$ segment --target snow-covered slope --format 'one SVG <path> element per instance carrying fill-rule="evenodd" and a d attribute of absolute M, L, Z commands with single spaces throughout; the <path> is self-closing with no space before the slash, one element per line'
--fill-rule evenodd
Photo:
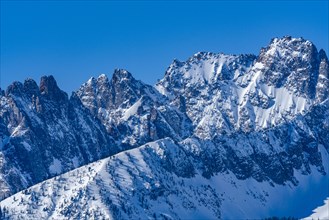
<path fill-rule="evenodd" d="M 110 80 L 103 74 L 96 79 L 92 78 L 86 83 L 82 85 L 80 89 L 76 93 L 82 103 L 93 115 L 97 117 L 106 128 L 110 135 L 116 138 L 118 145 L 126 145 L 127 148 L 136 147 L 153 140 L 170 136 L 176 140 L 183 138 L 189 135 L 191 129 L 185 114 L 170 106 L 166 105 L 166 98 L 151 86 L 145 84 L 135 79 L 128 71 L 116 69 L 111 80 Z"/>
<path fill-rule="evenodd" d="M 273 39 L 268 47 L 262 49 L 259 55 L 229 55 L 200 52 L 184 62 L 176 61 L 171 64 L 162 80 L 154 88 L 137 80 L 126 70 L 116 70 L 110 80 L 105 74 L 89 80 L 69 97 L 59 89 L 53 77 L 43 77 L 39 86 L 32 80 L 26 80 L 24 84 L 16 82 L 0 93 L 0 199 L 7 197 L 20 190 L 24 190 L 1 202 L 1 206 L 6 206 L 6 215 L 15 218 L 21 211 L 23 217 L 78 217 L 89 214 L 111 217 L 150 217 L 175 218 L 259 218 L 274 215 L 294 215 L 298 217 L 308 216 L 328 195 L 329 107 L 329 71 L 328 58 L 323 50 L 318 51 L 311 42 L 300 38 L 283 37 Z M 26 190 L 30 186 L 57 175 L 61 175 L 42 183 Z M 80 166 L 84 166 L 70 173 L 62 174 Z M 298 204 L 299 212 L 290 204 Z M 87 165 L 102 158 L 106 159 Z M 306 204 L 299 202 L 308 199 Z M 254 206 L 262 207 L 255 211 Z M 18 196 L 23 198 L 21 204 Z"/>
<path fill-rule="evenodd" d="M 295 170 L 296 179 L 300 182 L 298 186 L 292 184 L 282 185 L 272 184 L 266 181 L 258 182 L 254 179 L 240 180 L 230 171 L 215 175 L 210 179 L 203 177 L 193 162 L 193 158 L 187 154 L 179 144 L 173 142 L 169 137 L 155 142 L 151 142 L 138 148 L 120 153 L 107 159 L 101 160 L 36 185 L 2 201 L 0 205 L 8 211 L 4 214 L 12 219 L 17 219 L 21 216 L 30 219 L 67 219 L 71 218 L 122 219 L 152 219 L 156 218 L 179 219 L 231 219 L 262 218 L 272 216 L 295 216 L 300 217 L 311 211 L 313 201 L 304 202 L 317 193 L 314 187 L 323 188 L 329 183 L 327 178 L 314 170 L 315 174 L 310 178 Z M 323 159 L 329 160 L 327 153 Z"/>
<path fill-rule="evenodd" d="M 111 81 L 104 74 L 96 78 L 92 78 L 68 98 L 67 94 L 60 90 L 55 80 L 52 76 L 42 78 L 39 86 L 31 79 L 27 79 L 24 83 L 16 82 L 9 86 L 6 92 L 2 91 L 0 97 L 0 200 L 14 193 L 51 177 L 66 172 L 75 168 L 114 154 L 124 150 L 134 148 L 153 140 L 170 136 L 175 140 L 180 140 L 191 133 L 191 125 L 189 119 L 177 109 L 165 104 L 166 99 L 152 87 L 134 79 L 130 73 L 124 70 L 115 70 Z"/>
<path fill-rule="evenodd" d="M 324 201 L 324 205 L 320 206 L 317 208 L 313 210 L 313 214 L 306 218 L 303 219 L 308 220 L 312 220 L 314 219 L 325 220 L 329 219 L 329 198 L 328 198 Z"/>
<path fill-rule="evenodd" d="M 15 192 L 56 175 L 64 173 L 77 167 L 105 157 L 118 152 L 120 149 L 115 145 L 112 137 L 106 135 L 106 129 L 100 123 L 96 123 L 92 116 L 85 109 L 79 100 L 74 95 L 69 99 L 66 93 L 59 89 L 55 80 L 52 76 L 41 78 L 40 87 L 31 79 L 25 80 L 24 84 L 16 82 L 9 86 L 6 92 L 1 92 L 0 97 L 0 145 L 0 199 L 10 195 Z"/>
<path fill-rule="evenodd" d="M 294 38 L 286 37 L 281 39 L 274 38 L 268 47 L 262 49 L 258 57 L 251 55 L 230 55 L 207 53 L 197 53 L 185 62 L 174 61 L 168 69 L 164 78 L 155 86 L 159 91 L 171 99 L 173 104 L 178 106 L 183 100 L 188 115 L 196 127 L 195 133 L 201 138 L 210 138 L 217 134 L 225 133 L 239 130 L 246 132 L 268 128 L 279 124 L 286 120 L 290 120 L 299 114 L 304 114 L 312 104 L 320 102 L 328 97 L 327 89 L 329 85 L 328 74 L 328 60 L 323 51 L 318 53 L 314 45 L 310 42 L 301 38 Z"/>

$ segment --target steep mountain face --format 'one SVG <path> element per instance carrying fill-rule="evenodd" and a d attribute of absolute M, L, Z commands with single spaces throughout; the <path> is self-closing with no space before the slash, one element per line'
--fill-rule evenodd
<path fill-rule="evenodd" d="M 118 152 L 118 147 L 114 144 L 114 140 L 106 132 L 105 128 L 99 122 L 97 125 L 92 117 L 85 109 L 74 94 L 69 101 L 67 94 L 59 89 L 54 79 L 51 75 L 50 77 L 42 77 L 39 88 L 32 79 L 25 80 L 24 84 L 16 82 L 9 86 L 5 94 L 1 96 L 1 128 L 0 175 L 0 198 L 3 198 L 15 192 L 31 185 L 80 166 Z"/>
<path fill-rule="evenodd" d="M 229 55 L 201 52 L 184 62 L 176 60 L 169 66 L 163 78 L 154 88 L 135 79 L 126 70 L 116 70 L 110 80 L 105 74 L 89 80 L 69 97 L 58 88 L 53 77 L 42 77 L 39 88 L 33 80 L 26 80 L 23 84 L 16 82 L 9 86 L 6 92 L 1 92 L 0 125 L 1 144 L 0 159 L 0 197 L 4 198 L 31 185 L 101 158 L 107 158 L 44 182 L 2 201 L 0 205 L 7 207 L 6 215 L 14 218 L 21 214 L 29 218 L 80 218 L 84 217 L 127 218 L 260 218 L 272 215 L 294 215 L 305 218 L 328 194 L 329 110 L 329 71 L 328 58 L 323 50 L 318 51 L 311 42 L 300 38 L 283 37 L 273 39 L 268 47 L 262 49 L 259 55 Z M 285 207 L 289 202 L 300 205 L 305 212 Z M 298 201 L 311 200 L 305 205 Z M 255 206 L 262 207 L 255 213 Z M 228 210 L 236 210 L 233 214 Z"/>
<path fill-rule="evenodd" d="M 290 37 L 286 37 L 282 39 L 273 39 L 269 46 L 261 51 L 258 60 L 259 63 L 263 64 L 265 68 L 261 68 L 262 73 L 262 80 L 268 85 L 272 85 L 276 88 L 284 87 L 285 88 L 299 96 L 304 96 L 310 98 L 315 98 L 316 94 L 316 85 L 318 80 L 319 70 L 319 55 L 315 46 L 311 42 L 300 39 L 293 39 Z"/>
<path fill-rule="evenodd" d="M 111 136 L 116 138 L 118 145 L 122 145 L 125 148 L 137 147 L 150 141 L 156 140 L 160 138 L 169 137 L 178 140 L 188 136 L 191 132 L 191 127 L 188 119 L 185 114 L 176 109 L 166 105 L 167 99 L 154 88 L 134 79 L 130 73 L 125 70 L 115 70 L 112 79 L 109 81 L 105 75 L 102 75 L 96 79 L 92 78 L 77 91 L 77 95 L 83 104 L 94 116 L 98 118 L 105 127 Z"/>
<path fill-rule="evenodd" d="M 218 173 L 209 179 L 202 176 L 197 167 L 195 161 L 184 148 L 184 143 L 175 143 L 171 138 L 165 138 L 96 162 L 43 182 L 3 200 L 0 204 L 4 208 L 3 215 L 13 219 L 19 219 L 19 215 L 31 219 L 83 219 L 87 218 L 104 219 L 219 219 L 258 219 L 273 216 L 285 216 L 306 217 L 318 203 L 313 196 L 325 196 L 328 179 L 312 167 L 313 175 L 307 176 L 296 170 L 294 174 L 299 187 L 289 183 L 283 184 L 273 184 L 268 181 L 258 181 L 253 178 L 242 180 L 230 171 Z M 325 150 L 321 149 L 323 161 L 329 161 L 329 156 Z M 329 172 L 327 165 L 325 172 Z"/>
<path fill-rule="evenodd" d="M 178 110 L 165 105 L 166 98 L 157 92 L 154 88 L 134 79 L 128 71 L 116 69 L 111 80 L 104 75 L 91 79 L 69 98 L 66 93 L 59 89 L 55 80 L 52 76 L 42 78 L 39 87 L 32 79 L 28 79 L 23 83 L 15 82 L 9 86 L 6 92 L 1 92 L 1 103 L 0 122 L 1 126 L 0 179 L 0 198 L 2 199 L 20 190 L 54 176 L 127 149 L 139 146 L 153 140 L 169 136 L 176 140 L 180 140 L 191 132 L 191 126 L 187 117 Z"/>
<path fill-rule="evenodd" d="M 200 138 L 210 138 L 217 134 L 230 133 L 239 130 L 246 132 L 264 129 L 280 124 L 286 119 L 290 120 L 297 115 L 307 111 L 310 106 L 328 98 L 328 59 L 322 50 L 319 54 L 314 45 L 310 42 L 300 38 L 285 37 L 281 39 L 273 39 L 268 47 L 262 49 L 258 57 L 250 55 L 230 56 L 221 54 L 203 53 L 198 53 L 185 62 L 174 61 L 167 71 L 164 78 L 155 86 L 161 93 L 169 97 L 174 105 L 178 106 L 184 100 L 188 116 L 193 119 L 194 125 L 198 129 L 197 133 Z M 208 130 L 209 126 L 215 129 Z M 208 124 L 213 122 L 213 126 Z"/>
<path fill-rule="evenodd" d="M 307 146 L 321 144 L 326 146 L 327 135 L 314 137 L 314 134 L 308 131 L 310 122 L 299 122 L 293 123 L 294 119 L 305 120 L 305 115 L 310 109 L 328 98 L 328 60 L 323 51 L 318 52 L 312 43 L 301 38 L 285 37 L 281 39 L 273 39 L 267 48 L 263 48 L 257 58 L 251 55 L 229 56 L 221 54 L 203 53 L 198 53 L 185 62 L 175 61 L 168 69 L 163 79 L 155 87 L 170 99 L 172 105 L 179 107 L 185 105 L 183 109 L 190 118 L 194 126 L 193 136 L 197 138 L 201 146 L 206 146 L 210 143 L 212 149 L 201 147 L 200 151 L 204 161 L 211 160 L 210 164 L 203 169 L 211 173 L 212 168 L 217 172 L 223 169 L 229 169 L 242 178 L 253 177 L 260 180 L 269 178 L 278 183 L 282 183 L 288 180 L 293 180 L 293 168 L 298 169 L 307 167 L 311 164 L 321 164 L 321 157 L 313 152 L 309 153 L 317 160 L 304 155 Z M 327 132 L 325 126 L 316 130 Z M 286 146 L 279 150 L 275 146 Z M 297 164 L 292 158 L 298 157 Z M 327 119 L 320 117 L 324 123 Z M 301 145 L 305 149 L 300 149 Z M 302 123 L 304 127 L 300 127 Z"/>

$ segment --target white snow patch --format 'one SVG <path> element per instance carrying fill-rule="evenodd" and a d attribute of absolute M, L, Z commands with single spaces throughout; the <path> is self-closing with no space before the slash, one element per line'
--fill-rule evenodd
<path fill-rule="evenodd" d="M 313 210 L 314 213 L 310 216 L 303 219 L 306 220 L 328 220 L 329 218 L 329 197 L 323 202 L 325 203 L 324 205 L 317 208 Z"/>
<path fill-rule="evenodd" d="M 55 158 L 54 158 L 52 163 L 49 167 L 49 172 L 54 175 L 62 173 L 62 165 L 61 161 Z"/>
<path fill-rule="evenodd" d="M 75 156 L 72 160 L 73 165 L 76 169 L 80 164 L 79 159 Z"/>
<path fill-rule="evenodd" d="M 142 103 L 141 104 L 141 99 L 140 99 L 135 103 L 128 109 L 124 112 L 124 116 L 122 118 L 123 120 L 127 120 L 132 116 L 137 114 L 137 111 L 139 107 L 140 107 Z"/>
<path fill-rule="evenodd" d="M 31 145 L 24 141 L 22 143 L 23 145 L 27 151 L 31 151 L 32 149 Z"/>

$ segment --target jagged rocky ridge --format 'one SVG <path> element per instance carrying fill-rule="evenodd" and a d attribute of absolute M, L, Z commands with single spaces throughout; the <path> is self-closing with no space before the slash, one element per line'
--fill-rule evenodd
<path fill-rule="evenodd" d="M 179 124 L 189 120 L 184 114 L 172 108 L 164 106 L 158 111 L 158 100 L 165 99 L 154 88 L 134 79 L 126 70 L 116 70 L 110 82 L 104 74 L 96 79 L 91 79 L 69 98 L 66 93 L 60 90 L 52 76 L 42 78 L 39 88 L 33 80 L 29 79 L 22 83 L 14 82 L 1 97 L 1 133 L 2 137 L 0 170 L 1 180 L 0 195 L 2 199 L 20 190 L 51 177 L 68 171 L 80 166 L 109 156 L 124 150 L 136 147 L 153 140 L 169 136 L 177 140 L 181 139 L 190 130 L 188 122 L 184 128 Z M 176 117 L 177 120 L 167 122 L 166 118 Z"/>
<path fill-rule="evenodd" d="M 126 70 L 116 70 L 111 80 L 104 75 L 91 79 L 69 97 L 57 87 L 54 77 L 42 77 L 39 88 L 33 80 L 27 80 L 22 84 L 15 81 L 5 92 L 1 92 L 1 102 L 0 121 L 2 141 L 0 156 L 0 193 L 3 198 L 36 183 L 80 166 L 128 149 L 137 149 L 126 152 L 134 157 L 133 162 L 115 158 L 103 160 L 117 165 L 110 168 L 99 170 L 101 177 L 114 179 L 116 167 L 145 163 L 150 167 L 149 177 L 130 183 L 139 196 L 146 195 L 146 201 L 156 201 L 164 205 L 163 212 L 174 218 L 185 217 L 169 205 L 173 181 L 157 175 L 163 172 L 169 177 L 191 182 L 198 180 L 203 183 L 194 190 L 208 194 L 204 187 L 209 183 L 209 197 L 211 205 L 193 209 L 190 214 L 204 216 L 209 211 L 208 217 L 231 217 L 225 209 L 229 201 L 222 193 L 231 193 L 232 182 L 242 181 L 239 187 L 243 188 L 243 182 L 253 180 L 255 184 L 269 184 L 276 189 L 286 186 L 298 188 L 306 177 L 320 176 L 327 177 L 326 163 L 329 146 L 329 118 L 328 105 L 329 79 L 328 60 L 323 50 L 318 51 L 312 43 L 301 38 L 274 38 L 268 47 L 262 49 L 259 55 L 229 55 L 209 53 L 197 53 L 185 62 L 175 60 L 167 70 L 164 78 L 154 88 L 136 80 Z M 125 203 L 128 195 L 117 180 L 107 189 L 110 193 L 116 191 L 126 195 L 112 198 L 117 201 L 106 209 L 101 216 L 124 217 L 138 216 L 145 207 L 140 203 L 132 203 L 129 216 L 120 204 Z M 95 207 L 91 206 L 86 212 L 59 212 L 65 209 L 52 208 L 45 212 L 46 216 L 75 217 L 85 215 Z M 272 204 L 273 190 L 253 190 L 266 210 Z M 190 201 L 182 194 L 176 195 L 180 204 L 188 204 L 192 207 L 199 207 L 205 199 L 200 194 L 188 192 L 199 204 Z M 159 196 L 152 197 L 150 188 L 144 187 L 148 178 L 166 185 Z M 87 186 L 83 195 L 67 205 L 89 205 L 92 194 Z M 162 154 L 151 147 L 156 154 L 146 154 L 141 158 L 133 154 L 140 151 L 144 152 L 147 147 L 138 147 L 156 140 L 151 146 L 160 146 Z M 221 187 L 214 180 L 230 174 L 231 187 Z M 23 211 L 31 209 L 31 194 L 24 193 Z M 146 218 L 160 213 L 153 204 L 148 212 L 144 212 Z M 123 178 L 137 178 L 144 170 L 128 172 Z M 237 216 L 250 217 L 251 211 L 240 206 L 243 214 Z M 17 200 L 12 207 L 11 214 L 20 209 Z M 100 191 L 100 185 L 92 180 L 86 180 L 86 184 L 96 184 Z M 77 190 L 77 186 L 72 186 L 68 177 L 64 183 Z M 44 202 L 44 196 L 38 194 L 37 198 Z M 246 201 L 251 201 L 255 196 L 247 196 Z M 3 202 L 14 201 L 13 196 Z M 53 196 L 63 199 L 63 194 Z M 41 189 L 35 186 L 31 192 Z M 102 204 L 110 205 L 101 198 Z M 60 205 L 54 201 L 51 206 Z M 323 190 L 324 195 L 329 193 Z"/>

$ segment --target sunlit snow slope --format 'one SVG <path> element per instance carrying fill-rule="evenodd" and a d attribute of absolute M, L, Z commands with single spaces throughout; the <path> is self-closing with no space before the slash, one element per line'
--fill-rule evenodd
<path fill-rule="evenodd" d="M 219 218 L 228 219 L 262 218 L 270 216 L 303 216 L 313 205 L 304 202 L 316 194 L 315 188 L 325 187 L 328 182 L 326 177 L 319 174 L 314 175 L 310 178 L 296 171 L 296 177 L 299 182 L 298 188 L 290 183 L 286 185 L 273 185 L 268 182 L 258 182 L 253 179 L 239 180 L 231 171 L 215 175 L 210 179 L 205 178 L 193 167 L 193 159 L 184 152 L 183 148 L 167 138 L 130 150 L 85 166 L 65 174 L 46 181 L 21 192 L 1 202 L 1 207 L 9 207 L 7 215 L 14 219 L 24 216 L 30 219 L 65 219 L 72 218 L 141 219 L 156 218 L 183 219 L 215 219 Z M 325 161 L 329 159 L 326 155 Z"/>
<path fill-rule="evenodd" d="M 306 218 L 304 219 L 307 220 L 314 220 L 312 219 L 317 220 L 317 219 L 321 220 L 324 220 L 329 219 L 329 198 L 328 198 L 324 201 L 324 205 L 320 206 L 317 208 L 313 210 L 313 214 Z"/>

